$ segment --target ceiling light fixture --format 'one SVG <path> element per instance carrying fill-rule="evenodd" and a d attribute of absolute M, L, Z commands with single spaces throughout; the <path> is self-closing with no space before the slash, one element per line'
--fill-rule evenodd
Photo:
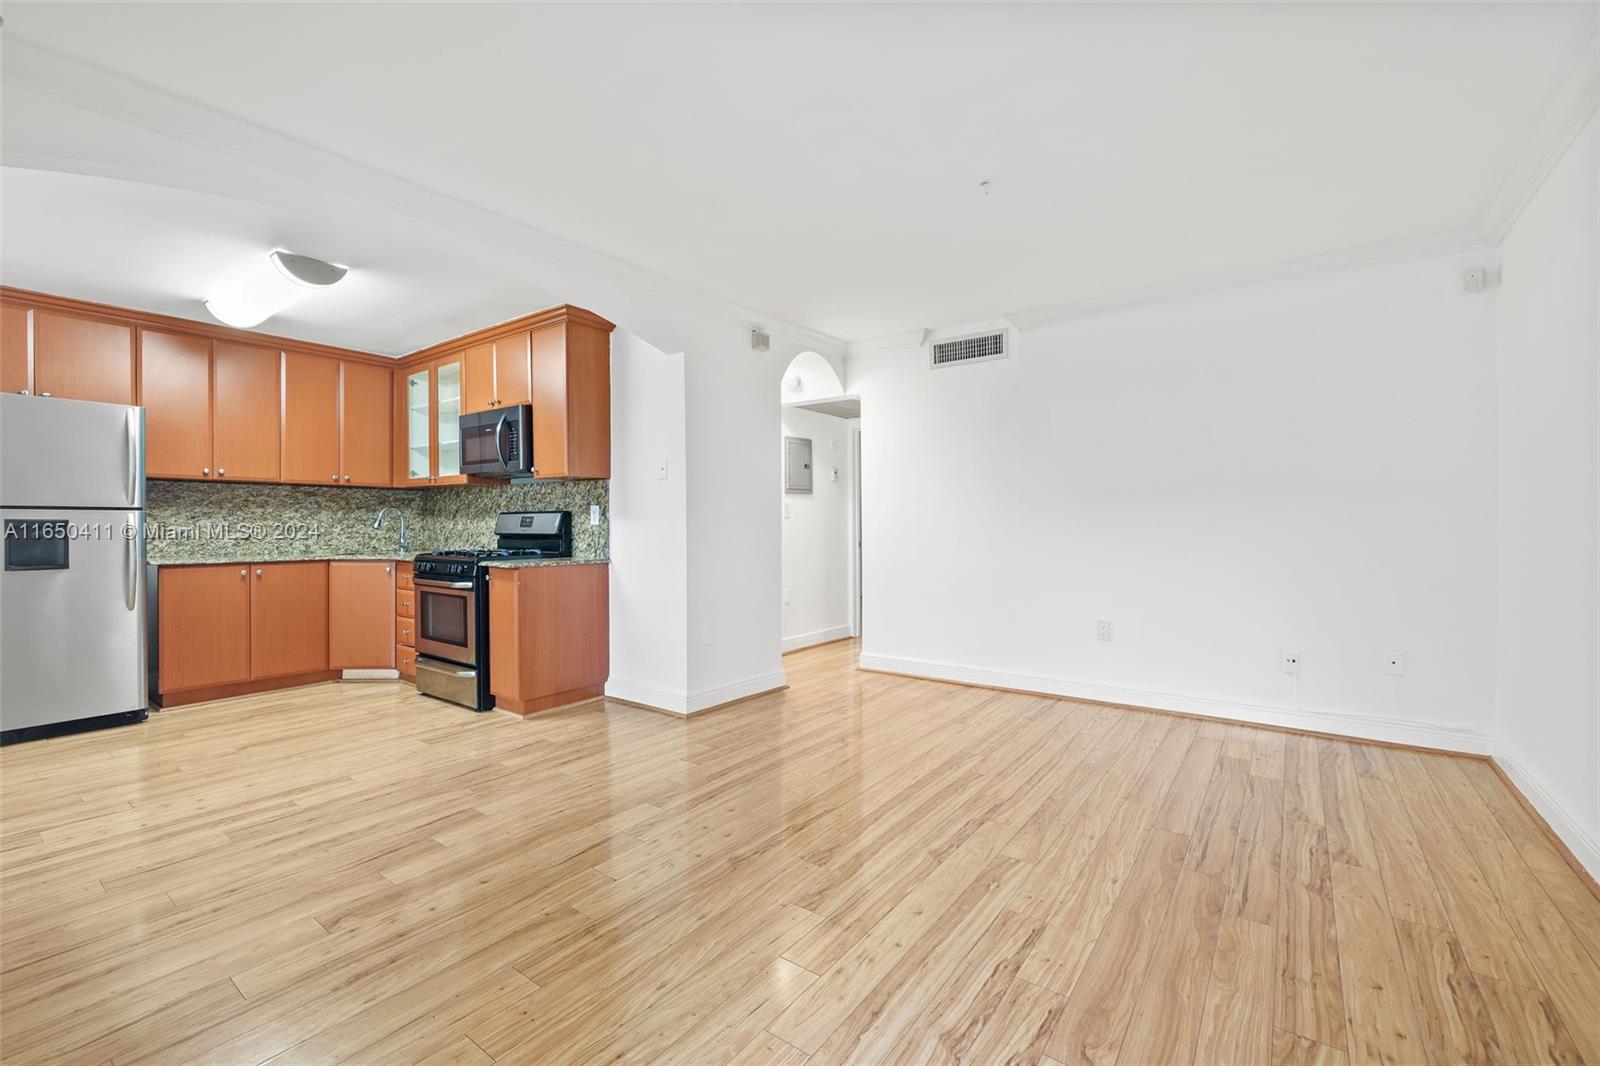
<path fill-rule="evenodd" d="M 313 291 L 330 287 L 339 281 L 348 273 L 347 269 L 311 257 L 275 250 L 227 283 L 218 287 L 204 303 L 209 313 L 223 323 L 239 328 L 250 328 L 279 313 Z"/>

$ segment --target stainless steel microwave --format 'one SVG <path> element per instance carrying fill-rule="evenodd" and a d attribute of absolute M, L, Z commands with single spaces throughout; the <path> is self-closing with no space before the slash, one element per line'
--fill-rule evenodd
<path fill-rule="evenodd" d="M 459 427 L 463 473 L 483 477 L 513 477 L 530 476 L 533 472 L 532 406 L 523 404 L 498 409 L 460 415 Z"/>

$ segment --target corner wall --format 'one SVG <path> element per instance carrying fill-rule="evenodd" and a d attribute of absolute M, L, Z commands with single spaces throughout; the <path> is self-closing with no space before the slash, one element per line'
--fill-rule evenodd
<path fill-rule="evenodd" d="M 1495 756 L 1502 766 L 1589 869 L 1600 875 L 1600 630 L 1600 276 L 1600 135 L 1593 117 L 1512 227 L 1501 247 L 1501 283 L 1498 298 L 1498 610 Z"/>

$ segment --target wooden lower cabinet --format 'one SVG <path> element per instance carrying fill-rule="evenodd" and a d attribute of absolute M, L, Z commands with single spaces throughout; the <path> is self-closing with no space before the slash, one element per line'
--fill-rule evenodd
<path fill-rule="evenodd" d="M 296 683 L 328 679 L 328 564 L 324 562 L 162 566 L 158 575 L 158 654 L 159 688 L 164 704 L 193 702 L 279 686 L 269 682 L 285 680 Z"/>
<path fill-rule="evenodd" d="M 161 567 L 158 580 L 158 669 L 160 690 L 163 694 L 242 683 L 250 680 L 250 567 L 238 564 Z"/>
<path fill-rule="evenodd" d="M 409 680 L 415 680 L 417 654 L 415 648 L 414 621 L 414 599 L 413 568 L 410 562 L 403 561 L 396 564 L 396 586 L 394 596 L 394 647 L 396 668 L 402 677 Z"/>
<path fill-rule="evenodd" d="M 601 697 L 609 671 L 608 566 L 599 563 L 545 566 L 489 568 L 490 682 L 498 707 L 521 715 Z"/>
<path fill-rule="evenodd" d="M 395 645 L 390 631 L 391 605 L 395 596 L 393 563 L 381 561 L 333 561 L 328 564 L 328 664 L 330 669 L 393 669 L 395 662 Z"/>
<path fill-rule="evenodd" d="M 251 680 L 328 670 L 328 564 L 324 562 L 263 563 L 252 566 L 251 614 Z"/>

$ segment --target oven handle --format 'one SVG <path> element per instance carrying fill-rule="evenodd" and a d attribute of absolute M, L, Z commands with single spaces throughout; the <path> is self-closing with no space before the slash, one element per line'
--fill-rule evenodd
<path fill-rule="evenodd" d="M 471 589 L 475 587 L 475 582 L 470 581 L 462 582 L 443 582 L 422 578 L 415 578 L 413 584 L 420 584 L 439 588 L 460 589 Z"/>

